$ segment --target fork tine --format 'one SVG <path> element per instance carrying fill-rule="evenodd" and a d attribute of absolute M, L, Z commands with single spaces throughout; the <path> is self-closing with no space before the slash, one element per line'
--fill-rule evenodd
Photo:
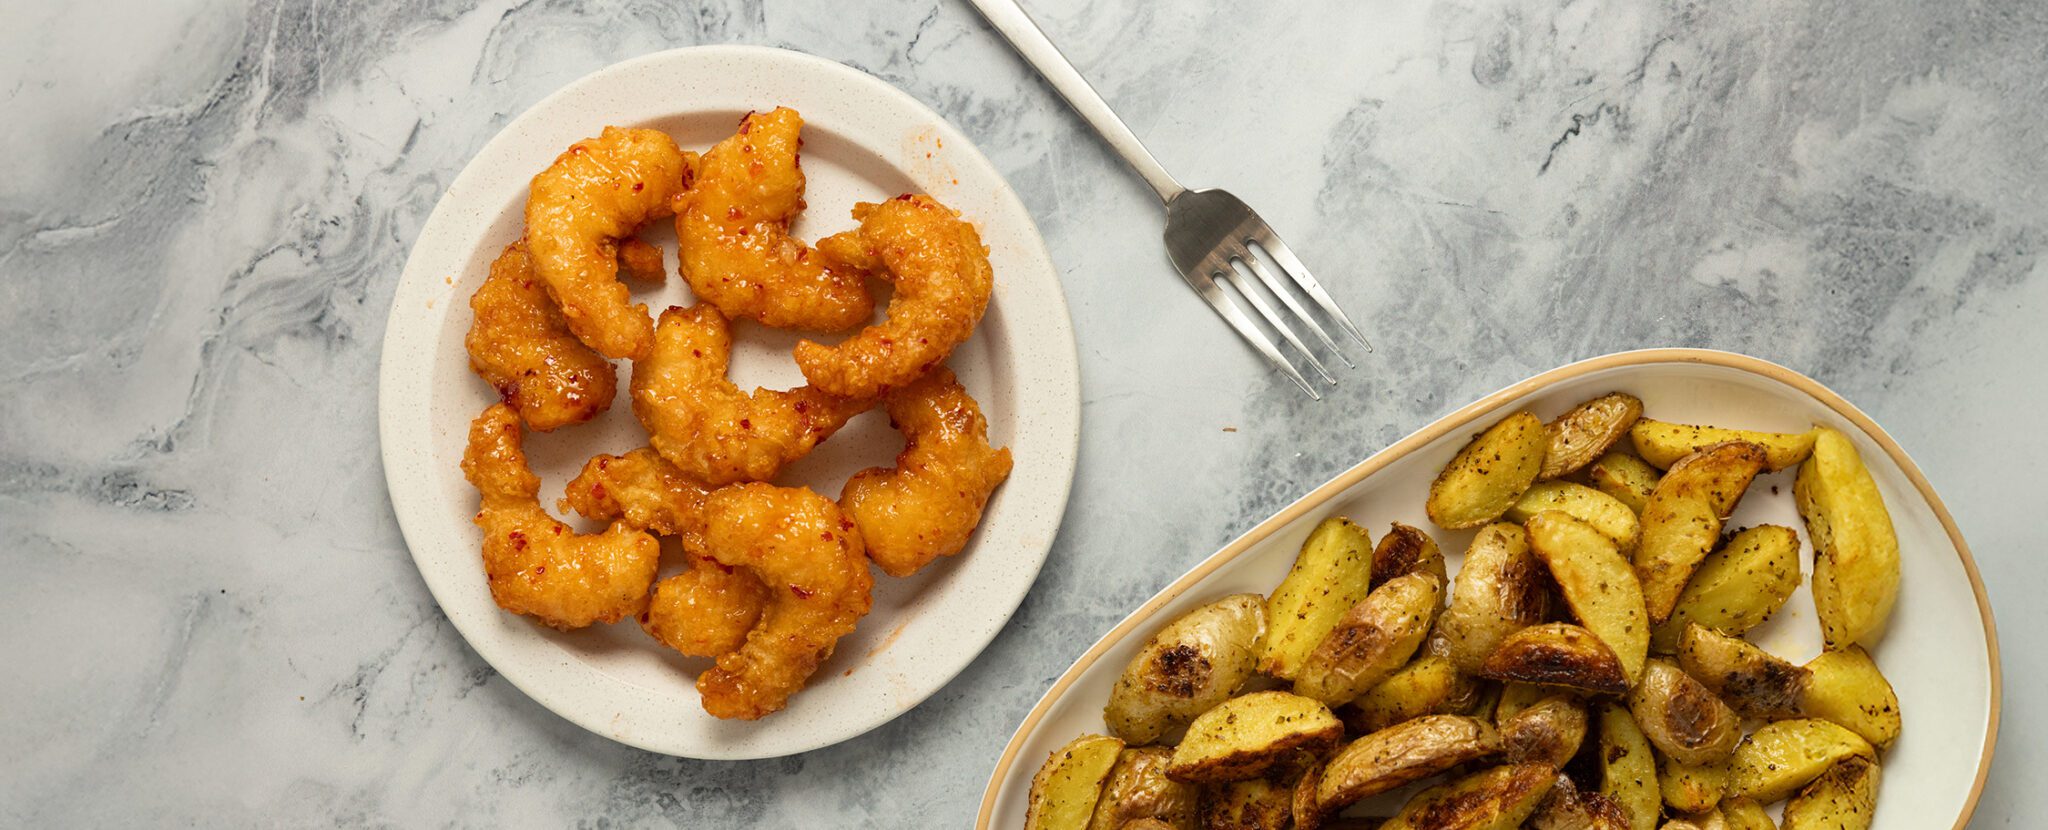
<path fill-rule="evenodd" d="M 1187 281 L 1242 338 L 1262 354 L 1275 367 L 1282 371 L 1303 391 L 1316 400 L 1321 400 L 1321 396 L 1289 361 L 1284 358 L 1275 346 L 1215 283 L 1211 277 L 1191 277 Z"/>
<path fill-rule="evenodd" d="M 1253 241 L 1265 250 L 1300 287 L 1315 300 L 1322 310 L 1334 319 L 1370 353 L 1374 349 L 1356 324 L 1352 321 L 1319 284 L 1286 244 L 1269 228 L 1260 223 L 1252 232 Z"/>
<path fill-rule="evenodd" d="M 1347 367 L 1356 368 L 1357 364 L 1344 354 L 1325 329 L 1294 297 L 1294 293 L 1278 280 L 1255 253 L 1244 247 L 1240 247 L 1231 252 L 1251 270 L 1256 278 L 1300 321 L 1312 332 L 1327 349 L 1345 363 Z"/>
<path fill-rule="evenodd" d="M 1216 274 L 1225 278 L 1239 294 L 1243 296 L 1266 321 L 1276 331 L 1301 354 L 1326 383 L 1334 385 L 1336 380 L 1287 324 L 1282 320 L 1272 307 L 1247 284 L 1238 270 L 1232 266 L 1227 258 L 1219 263 Z"/>

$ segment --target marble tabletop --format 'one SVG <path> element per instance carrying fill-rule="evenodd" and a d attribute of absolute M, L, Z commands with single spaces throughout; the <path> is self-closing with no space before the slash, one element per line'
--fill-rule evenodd
<path fill-rule="evenodd" d="M 2048 7 L 2032 0 L 1647 3 L 1624 0 L 1031 1 L 1042 23 L 1169 168 L 1191 183 L 1227 186 L 1268 215 L 1379 346 L 1322 404 L 1301 397 L 1224 330 L 1169 270 L 1153 197 L 958 0 L 858 2 L 232 2 L 9 3 L 0 39 L 0 495 L 0 646 L 0 825 L 963 826 L 1013 725 L 1072 657 L 1143 598 L 1257 520 L 1374 450 L 1474 398 L 1542 369 L 1613 350 L 1676 344 L 1751 352 L 1817 377 L 1874 414 L 1921 463 L 1973 544 L 2001 622 L 2008 692 L 2043 686 L 2048 564 L 2037 551 L 2048 434 L 2024 419 L 2048 409 L 2048 173 Z M 557 87 L 610 62 L 674 46 L 738 42 L 802 49 L 869 71 L 939 110 L 979 142 L 1035 215 L 1066 284 L 1084 366 L 1085 425 L 1079 476 L 1052 558 L 1010 627 L 962 676 L 921 707 L 867 736 L 797 758 L 708 764 L 653 755 L 584 732 L 522 696 L 465 646 L 423 587 L 392 516 L 378 459 L 374 387 L 383 323 L 403 260 L 427 213 L 464 162 L 509 119 Z M 2033 826 L 2048 808 L 2041 770 L 2048 718 L 2014 695 L 1976 827 Z"/>

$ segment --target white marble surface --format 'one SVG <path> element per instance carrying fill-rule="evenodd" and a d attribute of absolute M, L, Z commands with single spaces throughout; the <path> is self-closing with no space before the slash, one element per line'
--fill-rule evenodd
<path fill-rule="evenodd" d="M 2031 0 L 1671 3 L 1595 0 L 1268 3 L 1035 0 L 1040 19 L 1168 165 L 1188 182 L 1228 186 L 1267 214 L 1375 337 L 1380 350 L 1319 405 L 1269 376 L 1173 276 L 1158 244 L 1159 212 L 1146 191 L 960 3 L 371 3 L 8 2 L 0 18 L 0 473 L 0 648 L 0 824 L 34 826 L 220 825 L 959 826 L 968 821 L 997 750 L 1045 685 L 1102 630 L 1192 562 L 1339 469 L 1467 400 L 1557 363 L 1629 347 L 1695 344 L 1751 352 L 1817 376 L 1874 414 L 1920 461 L 1974 544 L 2000 618 L 2011 703 L 1977 827 L 2033 827 L 2048 806 L 2039 778 L 2048 724 L 2026 693 L 2046 683 L 2040 513 L 2048 350 L 2048 7 Z M 412 236 L 462 162 L 512 116 L 566 81 L 618 59 L 673 46 L 726 41 L 780 45 L 843 60 L 905 88 L 971 133 L 1032 207 L 1067 283 L 1085 367 L 1082 469 L 1056 551 L 1011 629 L 959 679 L 923 707 L 860 740 L 792 759 L 719 765 L 648 755 L 585 733 L 533 704 L 469 651 L 428 598 L 392 520 L 376 455 L 374 376 L 385 311 Z"/>

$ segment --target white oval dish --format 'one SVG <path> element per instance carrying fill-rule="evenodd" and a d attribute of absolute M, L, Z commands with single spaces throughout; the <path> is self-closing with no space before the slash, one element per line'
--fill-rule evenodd
<path fill-rule="evenodd" d="M 997 762 L 978 813 L 977 827 L 1021 827 L 1032 777 L 1047 755 L 1080 734 L 1106 732 L 1101 709 L 1125 664 L 1153 632 L 1188 609 L 1235 592 L 1266 594 L 1281 580 L 1310 530 L 1326 516 L 1343 515 L 1363 523 L 1376 539 L 1393 520 L 1423 528 L 1441 544 L 1454 574 L 1474 531 L 1448 532 L 1428 522 L 1422 507 L 1431 480 L 1474 432 L 1521 408 L 1547 419 L 1586 399 L 1618 389 L 1642 398 L 1648 418 L 1769 430 L 1800 431 L 1815 423 L 1848 434 L 1872 473 L 1892 515 L 1903 555 L 1901 594 L 1874 656 L 1899 696 L 1905 727 L 1886 756 L 1875 829 L 1964 828 L 1980 794 L 1995 746 L 2001 695 L 1999 653 L 1991 610 L 1969 550 L 1948 512 L 1911 459 L 1869 417 L 1823 385 L 1786 368 L 1747 356 L 1699 349 L 1660 349 L 1615 354 L 1576 363 L 1525 380 L 1450 414 L 1367 459 L 1256 526 L 1155 595 L 1086 651 L 1052 686 L 1025 718 Z M 1821 651 L 1810 585 L 1801 585 L 1788 605 L 1749 637 L 1779 655 L 1803 662 Z M 1730 521 L 1730 527 L 1772 523 L 1805 531 L 1790 497 L 1793 471 L 1761 475 Z M 1401 804 L 1392 794 L 1366 804 L 1387 815 Z M 1802 551 L 1802 574 L 1812 575 L 1811 546 Z"/>
<path fill-rule="evenodd" d="M 394 298 L 380 368 L 379 421 L 383 461 L 394 510 L 420 573 L 447 616 L 475 650 L 509 681 L 549 709 L 598 734 L 650 751 L 706 759 L 772 758 L 831 745 L 877 727 L 922 702 L 960 672 L 1002 629 L 1034 581 L 1057 531 L 1074 474 L 1079 426 L 1078 357 L 1058 275 L 1026 209 L 998 172 L 961 132 L 911 97 L 857 70 L 801 53 L 757 47 L 718 46 L 672 50 L 625 61 L 584 77 L 538 103 L 493 138 L 455 179 L 419 234 Z M 468 423 L 496 397 L 469 369 L 463 342 L 471 317 L 466 303 L 500 249 L 520 236 L 528 181 L 573 142 L 608 125 L 657 127 L 699 152 L 731 133 L 746 111 L 789 105 L 804 115 L 808 210 L 795 229 L 808 240 L 850 227 L 852 205 L 909 192 L 929 192 L 977 224 L 997 275 L 995 295 L 979 331 L 948 361 L 986 410 L 993 442 L 1013 449 L 1015 471 L 993 498 L 969 550 L 906 580 L 878 576 L 873 611 L 784 711 L 757 722 L 719 722 L 702 711 L 693 680 L 709 661 L 685 659 L 663 648 L 630 622 L 562 634 L 499 610 L 489 596 L 480 561 L 481 534 L 471 521 L 478 499 L 458 469 Z M 584 460 L 599 452 L 624 453 L 647 440 L 630 413 L 624 364 L 620 366 L 619 397 L 610 411 L 592 423 L 527 438 L 549 506 Z M 777 480 L 834 495 L 853 470 L 890 463 L 902 444 L 879 410 L 861 416 Z M 803 382 L 788 353 L 797 336 L 740 323 L 732 376 L 742 386 L 790 387 Z M 654 230 L 646 237 L 666 247 L 669 283 L 634 295 L 654 309 L 688 302 L 687 288 L 674 274 L 673 231 Z"/>

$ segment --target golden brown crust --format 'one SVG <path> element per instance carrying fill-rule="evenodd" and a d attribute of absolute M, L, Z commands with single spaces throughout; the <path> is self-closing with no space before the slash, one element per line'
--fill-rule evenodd
<path fill-rule="evenodd" d="M 468 300 L 474 318 L 464 340 L 472 370 L 495 389 L 502 401 L 513 408 L 528 427 L 541 432 L 587 421 L 608 409 L 616 393 L 616 371 L 611 363 L 572 334 L 563 315 L 535 273 L 524 241 L 507 246 L 491 265 L 486 280 Z"/>
<path fill-rule="evenodd" d="M 1010 450 L 989 446 L 986 421 L 978 405 L 943 365 L 920 380 L 891 394 L 885 403 L 892 423 L 905 437 L 906 443 L 893 468 L 870 467 L 855 474 L 845 484 L 839 504 L 860 528 L 870 559 L 891 576 L 908 576 L 935 559 L 960 552 L 979 523 L 988 498 L 1012 471 Z"/>

